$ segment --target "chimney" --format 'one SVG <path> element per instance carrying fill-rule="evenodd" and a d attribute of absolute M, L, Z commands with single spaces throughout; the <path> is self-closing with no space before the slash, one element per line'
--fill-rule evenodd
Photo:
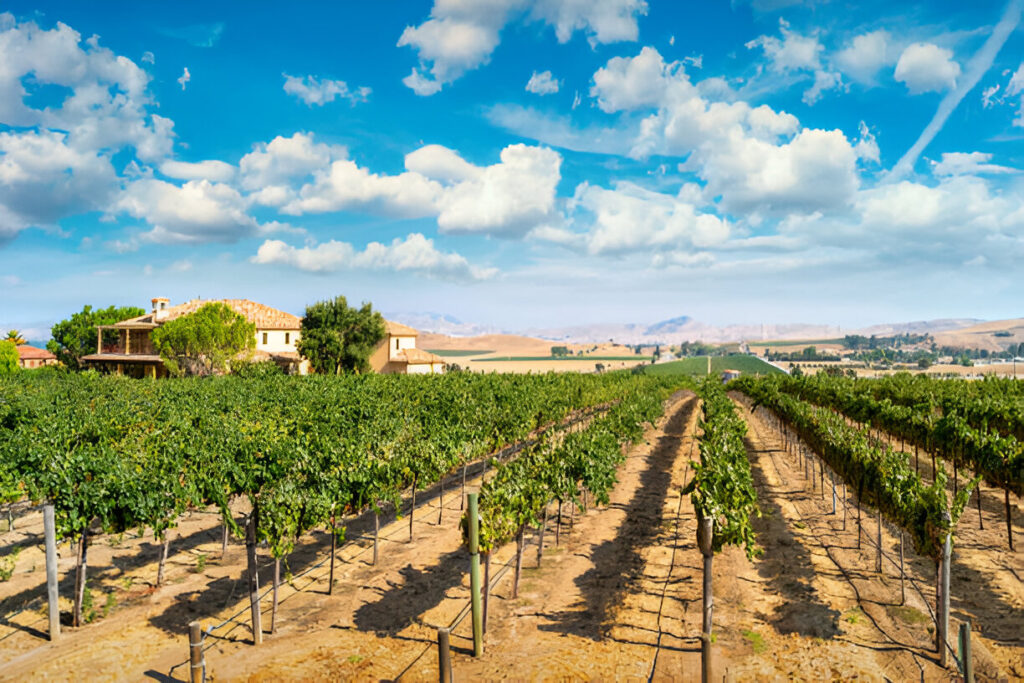
<path fill-rule="evenodd" d="M 152 311 L 154 322 L 165 320 L 167 316 L 167 310 L 169 303 L 169 299 L 164 297 L 159 297 L 151 299 L 152 307 Z"/>

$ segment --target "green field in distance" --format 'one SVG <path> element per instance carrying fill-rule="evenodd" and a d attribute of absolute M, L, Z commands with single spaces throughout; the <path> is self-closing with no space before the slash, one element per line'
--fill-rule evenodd
<path fill-rule="evenodd" d="M 631 361 L 646 362 L 651 360 L 652 356 L 634 355 L 627 356 L 515 356 L 507 356 L 488 358 L 473 359 L 473 362 L 523 361 Z"/>
<path fill-rule="evenodd" d="M 495 352 L 492 350 L 467 350 L 449 349 L 445 350 L 429 349 L 424 350 L 442 357 L 459 357 L 490 354 Z"/>
<path fill-rule="evenodd" d="M 736 356 L 713 357 L 711 364 L 711 373 L 718 374 L 725 370 L 737 370 L 746 374 L 784 374 L 782 370 L 756 357 L 747 355 L 734 355 Z M 707 375 L 707 356 L 699 356 L 660 364 L 650 365 L 645 368 L 646 373 L 657 375 L 683 374 L 692 375 Z"/>

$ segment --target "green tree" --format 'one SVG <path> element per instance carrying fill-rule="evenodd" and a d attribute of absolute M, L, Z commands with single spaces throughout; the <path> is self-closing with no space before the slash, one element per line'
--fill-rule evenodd
<path fill-rule="evenodd" d="M 569 355 L 568 347 L 563 345 L 564 346 L 552 346 L 550 350 L 551 356 L 556 357 L 564 357 Z"/>
<path fill-rule="evenodd" d="M 12 374 L 16 372 L 20 369 L 19 362 L 19 355 L 16 346 L 13 342 L 6 340 L 0 340 L 0 376 Z"/>
<path fill-rule="evenodd" d="M 301 334 L 298 344 L 299 353 L 309 360 L 314 371 L 325 374 L 341 374 L 345 372 L 365 373 L 370 371 L 369 358 L 374 349 L 386 336 L 386 326 L 382 316 L 373 310 L 370 303 L 364 303 L 361 308 L 349 307 L 344 296 L 339 296 L 331 300 L 321 301 L 307 307 L 301 323 Z"/>
<path fill-rule="evenodd" d="M 231 359 L 255 347 L 256 326 L 224 303 L 212 302 L 201 307 L 194 313 L 176 318 L 153 330 L 151 336 L 154 347 L 160 354 L 171 373 L 177 375 L 208 375 L 226 370 Z"/>
<path fill-rule="evenodd" d="M 87 304 L 80 313 L 75 313 L 68 319 L 59 322 L 52 327 L 51 332 L 52 340 L 47 343 L 47 348 L 62 362 L 70 368 L 79 369 L 81 356 L 97 353 L 97 326 L 114 324 L 123 320 L 143 315 L 145 311 L 138 307 L 112 307 L 94 310 Z M 112 331 L 109 335 L 105 334 L 104 341 L 111 342 L 117 336 Z"/>
<path fill-rule="evenodd" d="M 26 344 L 27 340 L 23 337 L 19 331 L 13 329 L 8 331 L 7 335 L 5 340 L 11 342 L 17 346 Z"/>

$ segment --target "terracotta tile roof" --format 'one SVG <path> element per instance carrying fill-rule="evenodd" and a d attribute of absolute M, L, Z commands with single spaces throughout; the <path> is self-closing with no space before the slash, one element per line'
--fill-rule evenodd
<path fill-rule="evenodd" d="M 418 336 L 418 330 L 403 324 L 385 320 L 387 333 L 392 336 Z"/>
<path fill-rule="evenodd" d="M 404 361 L 409 364 L 420 364 L 445 363 L 444 359 L 437 355 L 421 349 L 412 348 L 410 349 L 405 349 L 395 355 L 394 360 L 400 362 Z"/>
<path fill-rule="evenodd" d="M 53 360 L 57 357 L 47 350 L 27 345 L 20 345 L 16 347 L 20 360 Z"/>
<path fill-rule="evenodd" d="M 117 323 L 114 327 L 132 327 L 142 323 L 157 324 L 196 312 L 200 308 L 209 303 L 223 303 L 244 316 L 259 329 L 284 330 L 299 330 L 301 321 L 298 316 L 255 302 L 245 299 L 234 299 L 208 300 L 197 299 L 166 308 L 166 317 L 159 321 L 155 321 L 153 312 Z"/>

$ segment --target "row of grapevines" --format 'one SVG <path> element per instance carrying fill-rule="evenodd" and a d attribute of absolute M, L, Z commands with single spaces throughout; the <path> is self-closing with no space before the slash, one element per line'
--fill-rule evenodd
<path fill-rule="evenodd" d="M 717 378 L 709 377 L 703 381 L 699 389 L 702 406 L 701 434 L 699 438 L 700 462 L 692 463 L 694 474 L 683 493 L 690 493 L 695 510 L 700 517 L 713 520 L 712 552 L 718 552 L 726 545 L 742 545 L 748 557 L 753 557 L 757 552 L 751 518 L 760 515 L 744 439 L 746 426 Z"/>
<path fill-rule="evenodd" d="M 987 377 L 980 381 L 938 379 L 918 374 L 898 373 L 892 376 L 871 381 L 864 389 L 877 399 L 936 413 L 946 416 L 959 416 L 971 427 L 985 432 L 992 431 L 1004 436 L 1012 436 L 1024 442 L 1024 383 L 1010 378 Z"/>
<path fill-rule="evenodd" d="M 458 373 L 441 376 L 272 377 L 247 379 L 231 377 L 143 382 L 122 378 L 42 372 L 19 374 L 0 382 L 0 491 L 6 497 L 53 502 L 60 536 L 78 536 L 96 522 L 108 533 L 147 527 L 162 535 L 188 507 L 217 505 L 227 524 L 234 525 L 228 506 L 234 496 L 248 497 L 259 516 L 258 534 L 279 557 L 289 552 L 298 534 L 328 521 L 333 513 L 354 512 L 398 497 L 413 481 L 423 488 L 450 471 L 503 445 L 523 439 L 538 427 L 563 419 L 569 412 L 614 401 L 640 380 L 622 372 L 603 375 L 556 374 L 525 376 Z"/>
<path fill-rule="evenodd" d="M 1019 495 L 1024 494 L 1024 442 L 1011 435 L 1003 435 L 997 430 L 974 426 L 964 412 L 947 401 L 945 409 L 940 413 L 932 409 L 932 404 L 925 402 L 910 402 L 915 393 L 898 394 L 894 390 L 894 384 L 885 380 L 856 380 L 821 375 L 812 377 L 776 379 L 779 390 L 837 411 L 861 423 L 868 424 L 928 451 L 934 450 L 957 467 L 966 468 L 980 475 L 991 485 Z M 954 380 L 946 380 L 952 386 L 967 383 Z"/>
<path fill-rule="evenodd" d="M 578 505 L 581 487 L 591 492 L 599 503 L 608 503 L 609 494 L 616 481 L 616 470 L 625 458 L 623 444 L 642 439 L 644 423 L 652 423 L 663 413 L 663 403 L 681 380 L 640 375 L 621 395 L 621 400 L 604 415 L 593 419 L 583 430 L 540 441 L 515 460 L 498 467 L 493 477 L 482 486 L 479 502 L 480 530 L 480 550 L 485 553 L 510 541 L 525 527 L 538 525 L 540 514 L 553 499 Z M 465 516 L 462 521 L 464 534 L 468 533 Z"/>
<path fill-rule="evenodd" d="M 843 479 L 857 491 L 858 498 L 879 510 L 883 516 L 909 534 L 918 553 L 937 560 L 941 558 L 945 539 L 952 533 L 970 495 L 970 487 L 964 487 L 952 501 L 947 500 L 945 473 L 940 469 L 932 485 L 925 486 L 910 463 L 909 454 L 877 447 L 865 432 L 852 427 L 837 413 L 829 409 L 816 406 L 779 391 L 777 382 L 742 378 L 733 385 L 754 400 L 755 406 L 760 405 L 772 411 L 785 423 Z"/>

